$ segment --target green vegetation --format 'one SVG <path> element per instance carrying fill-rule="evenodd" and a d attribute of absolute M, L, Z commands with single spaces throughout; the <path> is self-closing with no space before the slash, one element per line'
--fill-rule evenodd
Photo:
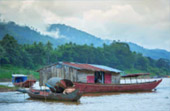
<path fill-rule="evenodd" d="M 131 52 L 128 45 L 125 43 L 118 42 L 114 42 L 110 45 L 108 45 L 104 44 L 102 48 L 98 47 L 98 48 L 93 47 L 93 45 L 89 46 L 85 45 L 78 45 L 71 43 L 59 46 L 57 50 L 56 49 L 58 56 L 58 60 L 61 61 L 65 60 L 66 61 L 72 61 L 84 63 L 96 64 L 100 64 L 108 66 L 115 68 L 117 68 L 128 73 L 143 73 L 147 72 L 151 73 L 151 76 L 156 76 L 154 75 L 161 76 L 170 75 L 170 61 L 165 59 L 161 59 L 157 60 L 151 59 L 152 58 L 142 56 L 142 54 L 138 54 L 134 52 Z"/>
<path fill-rule="evenodd" d="M 96 64 L 100 64 L 120 69 L 121 70 L 133 73 L 144 72 L 150 72 L 152 75 L 163 76 L 170 74 L 170 61 L 165 59 L 161 59 L 157 60 L 151 59 L 152 58 L 142 56 L 142 54 L 138 54 L 130 51 L 128 44 L 114 41 L 109 45 L 103 44 L 103 47 L 97 47 L 97 48 L 92 45 L 88 46 L 89 45 L 79 45 L 71 43 L 66 43 L 68 44 L 61 45 L 57 48 L 53 48 L 51 43 L 49 41 L 48 43 L 44 45 L 44 44 L 40 42 L 38 43 L 34 42 L 34 44 L 30 45 L 29 44 L 19 45 L 15 39 L 11 36 L 7 34 L 4 37 L 0 42 L 0 74 L 0 78 L 10 78 L 12 73 L 32 74 L 38 78 L 36 70 L 43 66 L 58 62 L 59 61 L 78 62 L 83 63 Z"/>
<path fill-rule="evenodd" d="M 37 79 L 39 79 L 39 75 L 37 71 L 36 73 L 34 70 L 23 68 L 10 65 L 2 65 L 4 66 L 0 66 L 0 79 L 5 79 L 3 78 L 11 80 L 12 74 L 21 74 L 32 75 Z"/>

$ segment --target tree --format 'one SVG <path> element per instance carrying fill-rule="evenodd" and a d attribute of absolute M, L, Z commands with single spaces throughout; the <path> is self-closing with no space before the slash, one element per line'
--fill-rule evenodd
<path fill-rule="evenodd" d="M 45 46 L 46 56 L 47 60 L 47 64 L 50 64 L 50 57 L 52 53 L 53 50 L 52 45 L 49 41 L 48 41 L 46 45 Z"/>
<path fill-rule="evenodd" d="M 147 59 L 140 54 L 138 54 L 136 58 L 135 67 L 136 69 L 140 69 L 141 70 L 147 71 L 148 63 L 149 63 L 148 59 Z"/>
<path fill-rule="evenodd" d="M 0 44 L 0 64 L 8 63 L 8 58 L 4 55 L 6 55 L 6 51 L 5 50 L 1 45 L 1 42 Z"/>
<path fill-rule="evenodd" d="M 165 59 L 160 58 L 160 60 L 159 58 L 156 62 L 156 66 L 159 68 L 164 68 L 162 67 L 170 69 L 170 61 L 169 61 Z"/>
<path fill-rule="evenodd" d="M 9 36 L 11 35 L 6 34 L 2 40 L 1 43 L 1 45 L 4 49 L 6 51 L 5 56 L 8 60 L 7 62 L 6 60 L 7 63 L 16 65 L 20 63 L 19 59 L 21 55 L 20 54 L 19 52 L 20 48 L 19 44 L 17 42 L 14 38 L 15 37 Z"/>
<path fill-rule="evenodd" d="M 169 74 L 170 70 L 170 61 L 168 60 L 163 59 L 155 60 L 148 57 L 145 57 L 141 54 L 139 54 L 135 52 L 131 52 L 129 47 L 128 44 L 120 42 L 115 42 L 115 41 L 109 45 L 103 43 L 103 47 L 95 47 L 92 45 L 77 45 L 74 43 L 67 43 L 63 45 L 58 46 L 58 48 L 54 49 L 53 49 L 52 45 L 49 41 L 45 44 L 41 43 L 42 42 L 37 43 L 20 45 L 17 42 L 13 37 L 7 34 L 4 37 L 0 42 L 0 64 L 2 65 L 7 64 L 11 64 L 17 66 L 22 66 L 22 67 L 34 69 L 38 67 L 59 61 L 78 62 L 82 63 L 95 64 L 99 64 L 104 65 L 123 70 L 131 69 L 133 70 L 135 69 L 143 71 L 141 72 L 146 72 L 148 71 L 158 75 L 165 75 Z"/>

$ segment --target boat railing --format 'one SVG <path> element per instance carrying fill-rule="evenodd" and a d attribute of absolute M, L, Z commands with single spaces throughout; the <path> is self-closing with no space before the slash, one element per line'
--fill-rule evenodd
<path fill-rule="evenodd" d="M 138 73 L 136 74 L 129 74 L 121 76 L 122 80 L 121 79 L 121 84 L 122 82 L 124 80 L 123 84 L 136 84 L 145 83 L 154 82 L 152 81 L 148 78 L 146 77 L 150 74 L 148 73 Z"/>

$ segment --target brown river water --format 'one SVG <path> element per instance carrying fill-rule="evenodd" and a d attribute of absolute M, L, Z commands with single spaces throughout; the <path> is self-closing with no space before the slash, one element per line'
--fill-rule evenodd
<path fill-rule="evenodd" d="M 38 100 L 34 100 L 30 99 L 28 95 L 17 92 L 0 92 L 0 111 L 34 111 L 32 110 L 39 111 L 170 111 L 170 78 L 164 78 L 161 84 L 156 88 L 157 90 L 152 92 L 138 93 L 106 93 L 98 94 L 100 93 L 94 94 L 89 94 L 82 97 L 79 102 L 63 102 L 49 101 L 41 100 L 43 101 Z"/>

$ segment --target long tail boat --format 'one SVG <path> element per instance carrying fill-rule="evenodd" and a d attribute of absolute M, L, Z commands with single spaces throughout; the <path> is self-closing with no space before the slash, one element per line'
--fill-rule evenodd
<path fill-rule="evenodd" d="M 50 100 L 65 101 L 77 101 L 81 98 L 82 94 L 83 93 L 80 93 L 78 89 L 75 89 L 73 92 L 69 93 L 54 93 L 49 90 L 50 91 L 44 90 L 37 90 L 30 88 L 31 89 L 27 91 L 28 95 L 33 99 L 37 99 Z"/>
<path fill-rule="evenodd" d="M 161 79 L 159 80 L 157 80 L 149 82 L 134 83 L 120 84 L 102 84 L 96 83 L 98 84 L 90 83 L 80 83 L 76 82 L 74 83 L 75 87 L 76 88 L 80 90 L 80 92 L 85 93 L 89 93 L 104 92 L 138 92 L 151 91 L 157 87 L 160 83 L 163 80 Z M 123 78 L 127 78 L 130 77 L 131 80 L 131 77 L 135 77 L 137 78 L 138 76 L 145 75 L 149 75 L 147 74 L 131 74 L 127 75 L 121 77 Z"/>
<path fill-rule="evenodd" d="M 14 86 L 19 87 L 23 87 L 28 88 L 33 86 L 36 82 L 36 80 L 32 79 L 27 79 L 27 75 L 17 74 L 13 74 L 12 77 L 12 82 Z"/>

